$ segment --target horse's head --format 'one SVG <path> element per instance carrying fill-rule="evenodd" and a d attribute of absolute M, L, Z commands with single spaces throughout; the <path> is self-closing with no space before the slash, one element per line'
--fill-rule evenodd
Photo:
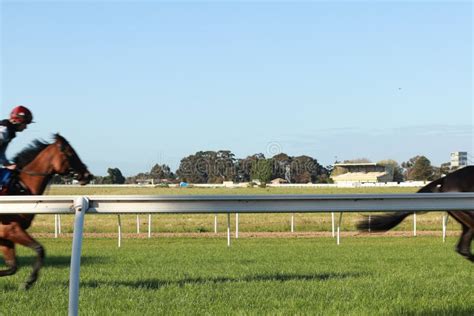
<path fill-rule="evenodd" d="M 64 137 L 63 137 L 58 134 L 54 134 L 55 142 L 50 146 L 55 149 L 51 149 L 56 153 L 52 155 L 51 165 L 52 165 L 54 173 L 62 175 L 66 175 L 70 174 L 75 179 L 82 185 L 88 184 L 93 178 L 93 175 L 88 171 L 87 167 L 81 160 L 73 148 Z"/>

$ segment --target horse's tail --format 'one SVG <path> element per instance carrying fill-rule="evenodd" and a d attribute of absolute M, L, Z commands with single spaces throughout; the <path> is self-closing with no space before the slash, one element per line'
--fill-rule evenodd
<path fill-rule="evenodd" d="M 445 177 L 443 177 L 431 182 L 418 190 L 417 193 L 431 193 L 442 192 L 443 186 L 445 181 Z"/>
<path fill-rule="evenodd" d="M 414 212 L 399 212 L 395 213 L 381 215 L 366 216 L 362 221 L 357 224 L 357 230 L 368 230 L 378 232 L 383 231 L 387 231 L 396 226 L 405 219 L 405 218 L 410 215 Z"/>
<path fill-rule="evenodd" d="M 366 216 L 362 221 L 357 224 L 357 228 L 360 230 L 383 231 L 387 231 L 396 226 L 405 219 L 405 218 L 410 215 L 414 212 L 398 212 L 389 214 L 372 216 L 370 217 Z M 443 192 L 443 186 L 445 181 L 445 177 L 443 177 L 431 182 L 418 190 L 417 193 L 426 193 Z M 425 213 L 423 212 L 417 212 L 420 213 Z"/>

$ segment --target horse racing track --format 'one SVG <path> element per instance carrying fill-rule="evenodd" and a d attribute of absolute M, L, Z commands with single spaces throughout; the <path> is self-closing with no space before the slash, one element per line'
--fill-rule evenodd
<path fill-rule="evenodd" d="M 337 314 L 360 315 L 374 314 L 397 315 L 474 315 L 474 272 L 472 263 L 458 256 L 452 249 L 457 237 L 449 237 L 444 245 L 438 237 L 360 237 L 345 239 L 343 244 L 336 246 L 333 238 L 244 238 L 236 240 L 229 249 L 222 238 L 177 238 L 127 239 L 119 250 L 116 245 L 116 240 L 111 238 L 85 238 L 82 255 L 80 293 L 80 315 L 99 315 L 214 314 L 316 314 L 333 315 Z M 28 249 L 18 247 L 21 270 L 14 276 L 0 279 L 0 315 L 66 315 L 68 305 L 68 287 L 71 239 L 41 239 L 47 250 L 45 266 L 37 283 L 28 291 L 20 291 L 18 287 L 30 272 L 33 255 Z"/>

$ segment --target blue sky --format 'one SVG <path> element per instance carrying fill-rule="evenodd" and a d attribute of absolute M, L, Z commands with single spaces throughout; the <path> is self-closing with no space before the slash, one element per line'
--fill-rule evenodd
<path fill-rule="evenodd" d="M 226 2 L 26 1 L 1 1 L 1 69 L 0 114 L 5 118 L 14 105 L 22 104 L 32 108 L 37 123 L 19 135 L 6 154 L 11 157 L 35 138 L 49 139 L 52 133 L 59 132 L 68 139 L 95 174 L 105 175 L 108 167 L 117 167 L 127 176 L 148 170 L 156 163 L 165 163 L 176 169 L 181 158 L 200 150 L 230 150 L 239 158 L 262 152 L 268 157 L 279 152 L 295 155 L 305 154 L 315 157 L 323 165 L 346 159 L 367 158 L 375 162 L 385 159 L 394 159 L 401 163 L 416 155 L 426 155 L 435 166 L 447 161 L 451 151 L 467 151 L 473 156 L 472 17 L 472 2 L 392 2 L 380 1 L 358 2 Z"/>

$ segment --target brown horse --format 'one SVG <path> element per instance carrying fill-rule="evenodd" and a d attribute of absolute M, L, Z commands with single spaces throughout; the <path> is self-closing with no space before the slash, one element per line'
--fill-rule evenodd
<path fill-rule="evenodd" d="M 89 183 L 93 176 L 82 162 L 72 147 L 67 140 L 58 134 L 54 134 L 54 143 L 49 144 L 38 140 L 17 155 L 14 160 L 17 166 L 16 175 L 9 186 L 8 195 L 42 195 L 49 182 L 55 174 L 63 175 L 67 175 L 71 174 L 82 185 Z M 26 232 L 30 226 L 34 218 L 35 214 L 0 214 L 0 250 L 2 251 L 7 269 L 0 270 L 0 277 L 16 274 L 17 268 L 17 264 L 15 250 L 15 244 L 19 244 L 32 249 L 36 252 L 37 256 L 36 260 L 33 265 L 33 270 L 23 287 L 26 289 L 30 288 L 36 280 L 43 263 L 45 252 L 43 246 Z"/>
<path fill-rule="evenodd" d="M 418 190 L 417 193 L 430 193 L 453 192 L 474 192 L 474 166 L 466 166 L 432 182 Z M 469 260 L 474 262 L 474 256 L 471 252 L 471 243 L 474 236 L 474 211 L 450 211 L 449 214 L 458 222 L 462 225 L 462 231 L 460 239 L 456 247 L 457 252 Z M 361 222 L 357 226 L 359 230 L 366 230 L 370 228 L 371 231 L 385 231 L 389 230 L 397 225 L 414 212 L 402 212 L 383 215 L 372 216 L 370 220 L 366 218 Z"/>

